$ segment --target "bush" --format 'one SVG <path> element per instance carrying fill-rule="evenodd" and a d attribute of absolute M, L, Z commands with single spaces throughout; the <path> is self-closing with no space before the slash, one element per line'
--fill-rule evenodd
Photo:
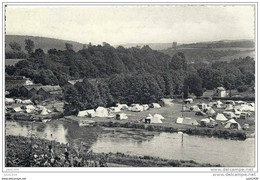
<path fill-rule="evenodd" d="M 249 88 L 247 86 L 243 85 L 241 87 L 240 85 L 237 89 L 238 92 L 244 92 L 249 90 Z"/>

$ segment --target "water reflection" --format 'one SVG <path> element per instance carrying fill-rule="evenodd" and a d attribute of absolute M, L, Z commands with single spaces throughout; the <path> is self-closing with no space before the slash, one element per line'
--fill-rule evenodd
<path fill-rule="evenodd" d="M 92 151 L 99 153 L 103 152 L 107 153 L 112 152 L 114 153 L 119 152 L 125 153 L 133 155 L 145 155 L 164 158 L 168 159 L 187 160 L 193 160 L 201 163 L 205 163 L 220 164 L 226 166 L 254 166 L 254 139 L 248 139 L 244 141 L 224 140 L 225 139 L 203 137 L 195 136 L 191 136 L 184 134 L 184 140 L 182 146 L 181 134 L 173 133 L 162 133 L 155 135 L 147 140 L 142 141 L 138 142 L 139 137 L 133 136 L 129 138 L 124 138 L 126 137 L 120 135 L 121 131 L 117 133 L 115 129 L 115 132 L 111 133 L 107 132 L 105 136 L 103 135 L 99 137 L 97 142 L 92 146 Z"/>

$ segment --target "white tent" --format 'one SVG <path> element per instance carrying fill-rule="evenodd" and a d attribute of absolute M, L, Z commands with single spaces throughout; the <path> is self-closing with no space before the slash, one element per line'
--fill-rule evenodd
<path fill-rule="evenodd" d="M 216 120 L 221 121 L 227 121 L 228 120 L 222 113 L 218 113 L 216 117 Z"/>
<path fill-rule="evenodd" d="M 96 117 L 108 117 L 108 110 L 106 108 L 102 107 L 98 107 L 96 110 L 96 115 L 95 113 Z"/>
<path fill-rule="evenodd" d="M 22 103 L 22 100 L 20 99 L 15 99 L 15 103 L 20 104 Z"/>
<path fill-rule="evenodd" d="M 22 107 L 16 107 L 12 109 L 16 112 L 20 112 L 24 111 L 20 108 Z"/>
<path fill-rule="evenodd" d="M 190 110 L 191 109 L 192 110 L 190 111 L 199 112 L 201 111 L 198 106 L 194 105 L 196 106 L 191 106 Z"/>
<path fill-rule="evenodd" d="M 118 103 L 115 105 L 119 108 L 121 109 L 119 110 L 123 110 L 128 108 L 127 104 L 123 104 Z"/>
<path fill-rule="evenodd" d="M 141 105 L 143 106 L 143 110 L 145 111 L 149 109 L 149 105 L 147 104 L 143 104 L 145 105 Z"/>
<path fill-rule="evenodd" d="M 84 111 L 79 111 L 77 116 L 80 117 L 84 117 L 88 115 L 87 110 L 82 110 Z"/>
<path fill-rule="evenodd" d="M 152 103 L 153 108 L 161 108 L 161 106 L 157 103 Z"/>
<path fill-rule="evenodd" d="M 201 119 L 201 122 L 208 123 L 210 123 L 210 119 L 206 118 L 205 119 Z"/>
<path fill-rule="evenodd" d="M 213 108 L 209 108 L 207 112 L 207 114 L 208 114 L 212 115 L 216 113 L 214 109 Z"/>
<path fill-rule="evenodd" d="M 223 103 L 219 100 L 215 103 L 217 103 L 217 105 L 222 105 Z"/>
<path fill-rule="evenodd" d="M 27 100 L 22 100 L 22 104 L 33 104 L 31 100 L 29 99 Z"/>
<path fill-rule="evenodd" d="M 237 118 L 237 117 L 233 112 L 229 111 L 224 111 L 223 113 L 225 116 L 226 117 L 229 119 L 233 118 Z"/>
<path fill-rule="evenodd" d="M 237 123 L 234 119 L 230 119 L 230 120 L 226 122 L 226 124 L 224 128 L 231 129 L 236 129 L 241 130 L 242 129 L 239 123 Z"/>
<path fill-rule="evenodd" d="M 118 107 L 111 107 L 108 109 L 112 112 L 116 113 L 121 111 L 122 110 Z"/>
<path fill-rule="evenodd" d="M 209 102 L 208 106 L 210 107 L 217 106 L 217 102 Z"/>
<path fill-rule="evenodd" d="M 234 110 L 234 108 L 232 104 L 227 104 L 226 109 L 225 107 L 225 111 L 230 111 Z"/>
<path fill-rule="evenodd" d="M 41 113 L 39 114 L 44 115 L 48 115 L 49 114 L 47 110 L 43 105 L 40 109 L 41 109 Z"/>
<path fill-rule="evenodd" d="M 194 119 L 186 117 L 184 118 L 179 118 L 178 116 L 176 123 L 181 124 L 192 125 L 196 126 L 200 124 Z"/>
<path fill-rule="evenodd" d="M 236 104 L 247 104 L 245 103 L 247 102 L 243 101 L 238 100 L 240 101 L 235 101 Z"/>
<path fill-rule="evenodd" d="M 189 98 L 184 100 L 185 104 L 189 103 L 189 104 L 193 103 L 193 99 Z"/>
<path fill-rule="evenodd" d="M 11 103 L 14 103 L 15 102 L 13 98 L 5 98 L 5 103 L 9 103 L 7 104 Z"/>
<path fill-rule="evenodd" d="M 32 113 L 36 108 L 35 106 L 31 105 L 26 105 L 25 107 L 25 111 L 28 113 Z"/>
<path fill-rule="evenodd" d="M 151 122 L 149 123 L 156 123 L 154 124 L 161 123 L 163 122 L 161 120 L 165 118 L 163 116 L 159 114 L 155 114 L 151 119 Z"/>
<path fill-rule="evenodd" d="M 160 114 L 155 114 L 154 117 L 157 117 L 161 119 L 166 119 Z"/>
<path fill-rule="evenodd" d="M 203 110 L 208 108 L 208 105 L 205 103 L 201 103 L 197 105 L 199 106 L 198 107 Z"/>
<path fill-rule="evenodd" d="M 134 112 L 139 112 L 144 111 L 144 110 L 143 106 L 142 106 L 138 104 L 132 104 L 130 108 L 128 109 Z"/>
<path fill-rule="evenodd" d="M 95 117 L 96 115 L 96 113 L 94 109 L 85 110 L 87 111 L 87 116 L 90 117 Z"/>
<path fill-rule="evenodd" d="M 116 115 L 116 119 L 119 120 L 128 119 L 127 115 L 123 113 L 118 114 Z"/>

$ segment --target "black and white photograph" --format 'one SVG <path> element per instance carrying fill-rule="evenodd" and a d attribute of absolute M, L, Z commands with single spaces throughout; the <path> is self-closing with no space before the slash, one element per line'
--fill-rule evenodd
<path fill-rule="evenodd" d="M 49 4 L 3 3 L 3 68 L 3 100 L 2 104 L 3 118 L 3 167 L 22 171 L 29 169 L 33 171 L 42 170 L 69 169 L 94 170 L 141 168 L 167 168 L 171 171 L 186 170 L 199 168 L 203 171 L 227 168 L 243 168 L 251 171 L 257 167 L 257 28 L 256 23 L 257 3 L 214 4 L 178 3 L 158 4 L 154 3 L 118 3 L 96 4 L 92 3 L 72 4 Z"/>

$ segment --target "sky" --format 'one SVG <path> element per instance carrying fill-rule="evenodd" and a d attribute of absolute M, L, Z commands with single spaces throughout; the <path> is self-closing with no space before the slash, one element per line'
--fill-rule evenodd
<path fill-rule="evenodd" d="M 112 45 L 130 43 L 170 43 L 174 41 L 180 43 L 187 43 L 207 41 L 246 39 L 254 39 L 254 6 L 198 6 L 200 5 L 193 6 L 183 5 L 175 6 L 171 5 L 157 6 L 152 5 L 136 6 L 101 6 L 59 6 L 40 6 L 36 7 L 28 6 L 8 6 L 6 9 L 6 34 L 11 35 L 26 35 L 47 37 L 75 41 L 82 43 L 100 44 L 105 41 Z"/>

